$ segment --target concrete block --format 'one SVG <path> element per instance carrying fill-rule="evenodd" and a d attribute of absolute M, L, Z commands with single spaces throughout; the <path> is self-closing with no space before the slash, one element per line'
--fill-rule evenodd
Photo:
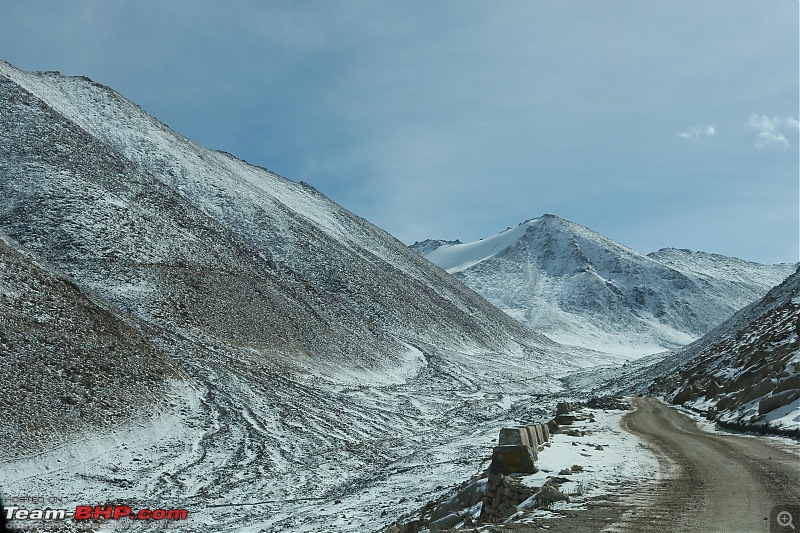
<path fill-rule="evenodd" d="M 503 428 L 500 430 L 498 442 L 499 446 L 510 445 L 520 445 L 531 446 L 528 438 L 527 431 L 524 427 L 510 427 L 508 428 Z"/>
<path fill-rule="evenodd" d="M 571 413 L 573 410 L 572 404 L 568 402 L 557 402 L 556 413 L 558 415 L 565 415 Z"/>
<path fill-rule="evenodd" d="M 545 442 L 541 424 L 536 424 L 534 428 L 537 435 L 537 442 L 539 443 L 543 443 Z"/>
<path fill-rule="evenodd" d="M 575 422 L 577 416 L 570 414 L 560 414 L 556 416 L 555 421 L 558 425 L 570 425 Z"/>
<path fill-rule="evenodd" d="M 492 462 L 488 471 L 493 474 L 534 473 L 536 472 L 534 452 L 528 445 L 507 445 L 505 446 L 498 446 L 493 448 Z"/>
<path fill-rule="evenodd" d="M 540 443 L 536 430 L 535 425 L 529 425 L 525 427 L 528 435 L 529 443 L 532 448 L 536 448 Z"/>

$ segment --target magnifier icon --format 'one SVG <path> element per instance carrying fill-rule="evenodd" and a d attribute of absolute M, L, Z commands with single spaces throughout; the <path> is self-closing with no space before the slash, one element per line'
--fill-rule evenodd
<path fill-rule="evenodd" d="M 793 518 L 792 514 L 788 511 L 782 511 L 776 516 L 778 525 L 785 528 L 789 526 L 792 530 L 796 529 L 793 523 Z"/>

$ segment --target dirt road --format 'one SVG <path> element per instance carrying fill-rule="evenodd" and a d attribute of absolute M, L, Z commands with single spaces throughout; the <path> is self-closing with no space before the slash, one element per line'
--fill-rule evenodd
<path fill-rule="evenodd" d="M 636 410 L 622 418 L 624 427 L 642 438 L 662 454 L 667 472 L 659 482 L 647 484 L 631 491 L 617 501 L 589 502 L 589 510 L 570 512 L 563 519 L 548 521 L 548 530 L 581 532 L 596 531 L 633 533 L 670 532 L 706 533 L 713 532 L 735 533 L 770 532 L 770 510 L 779 505 L 800 505 L 800 458 L 769 439 L 710 433 L 704 431 L 685 415 L 653 398 L 634 398 Z M 507 529 L 523 532 L 542 530 L 521 526 Z M 800 517 L 795 517 L 793 526 L 800 527 Z"/>
<path fill-rule="evenodd" d="M 640 435 L 668 457 L 677 467 L 653 495 L 651 503 L 628 518 L 633 520 L 624 529 L 630 531 L 734 532 L 769 532 L 769 520 L 771 509 L 775 506 L 800 503 L 800 461 L 797 456 L 777 447 L 767 439 L 709 433 L 702 430 L 692 421 L 678 411 L 652 398 L 634 398 L 636 410 L 623 420 L 628 430 Z"/>

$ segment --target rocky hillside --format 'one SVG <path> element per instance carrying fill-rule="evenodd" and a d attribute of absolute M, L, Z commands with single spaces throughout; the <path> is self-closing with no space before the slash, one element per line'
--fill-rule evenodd
<path fill-rule="evenodd" d="M 763 299 L 744 309 L 707 336 L 670 358 L 672 362 L 679 363 L 673 371 L 664 373 L 655 379 L 649 392 L 665 395 L 677 404 L 681 404 L 706 413 L 707 417 L 730 427 L 741 428 L 761 427 L 765 430 L 793 433 L 799 437 L 798 424 L 800 413 L 800 270 L 779 286 L 771 290 Z"/>
<path fill-rule="evenodd" d="M 12 456 L 26 450 L 39 451 L 75 431 L 91 434 L 113 420 L 125 420 L 144 415 L 162 405 L 168 378 L 177 379 L 178 375 L 163 353 L 144 336 L 69 280 L 54 274 L 26 254 L 18 250 L 16 244 L 0 234 L 0 366 L 4 374 L 0 386 L 0 404 L 5 417 L 0 432 L 4 452 Z"/>
<path fill-rule="evenodd" d="M 548 341 L 530 333 L 465 287 L 429 265 L 389 235 L 330 201 L 308 185 L 295 183 L 221 153 L 209 151 L 176 134 L 113 91 L 83 78 L 69 78 L 53 73 L 27 74 L 6 64 L 0 65 L 2 120 L 0 227 L 21 245 L 87 287 L 136 316 L 173 333 L 203 338 L 209 342 L 237 343 L 278 357 L 356 369 L 397 368 L 410 352 L 406 344 L 493 349 L 504 346 L 522 352 Z"/>
<path fill-rule="evenodd" d="M 543 215 L 480 241 L 464 244 L 447 241 L 424 241 L 411 247 L 520 321 L 562 343 L 590 348 L 605 352 L 640 356 L 686 345 L 706 333 L 746 305 L 754 301 L 795 271 L 794 264 L 762 265 L 722 256 L 684 250 L 666 249 L 645 256 L 584 227 L 552 215 Z"/>

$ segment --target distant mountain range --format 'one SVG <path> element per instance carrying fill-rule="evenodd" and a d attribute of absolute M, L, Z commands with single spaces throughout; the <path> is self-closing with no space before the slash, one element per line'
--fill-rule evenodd
<path fill-rule="evenodd" d="M 796 264 L 764 265 L 708 253 L 669 249 L 643 255 L 588 228 L 552 215 L 544 215 L 479 241 L 464 244 L 458 241 L 428 240 L 410 245 L 413 249 L 475 290 L 519 321 L 561 343 L 617 354 L 641 355 L 675 348 L 690 343 L 766 292 L 795 271 Z"/>

